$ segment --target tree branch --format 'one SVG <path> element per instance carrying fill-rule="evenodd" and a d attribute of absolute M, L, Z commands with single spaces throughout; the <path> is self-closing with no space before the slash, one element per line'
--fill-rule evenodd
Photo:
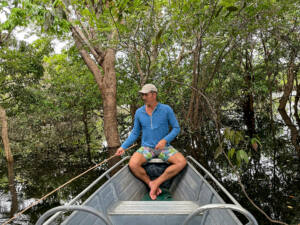
<path fill-rule="evenodd" d="M 144 85 L 146 81 L 145 77 L 145 73 L 142 71 L 141 66 L 139 62 L 139 60 L 140 60 L 138 56 L 139 54 L 137 50 L 135 43 L 134 45 L 134 49 L 135 53 L 134 56 L 135 54 L 135 59 L 139 74 L 140 74 L 141 80 L 141 86 L 143 86 Z"/>
<path fill-rule="evenodd" d="M 187 51 L 189 52 L 184 53 L 184 50 L 185 46 L 182 46 L 180 53 L 175 63 L 175 66 L 179 66 L 178 65 L 181 61 L 182 59 L 189 55 L 193 53 L 193 50 Z"/>
<path fill-rule="evenodd" d="M 219 146 L 222 146 L 222 139 L 220 131 L 220 127 L 221 123 L 218 121 L 218 117 L 209 100 L 201 91 L 191 86 L 184 84 L 184 83 L 173 80 L 171 80 L 171 81 L 187 86 L 192 89 L 196 91 L 204 98 L 208 105 L 212 113 L 212 117 L 216 126 L 218 137 Z M 238 178 L 238 182 L 240 186 L 242 189 L 242 191 L 246 197 L 254 207 L 266 217 L 270 222 L 275 223 L 286 225 L 288 225 L 289 224 L 280 221 L 274 220 L 267 215 L 262 209 L 257 206 L 249 196 L 246 191 L 244 186 L 241 181 L 241 177 L 238 171 L 236 171 L 236 174 Z M 229 164 L 232 168 L 233 169 L 235 168 L 228 157 L 223 148 L 222 147 L 222 152 Z"/>
<path fill-rule="evenodd" d="M 99 88 L 102 89 L 103 83 L 103 77 L 104 77 L 101 70 L 99 69 L 97 65 L 88 53 L 83 47 L 82 43 L 78 40 L 78 38 L 75 33 L 75 32 L 72 27 L 72 32 L 75 42 L 76 45 L 79 50 L 80 53 L 82 57 L 86 63 L 86 64 L 90 70 L 93 74 L 98 84 L 100 85 Z"/>
<path fill-rule="evenodd" d="M 91 53 L 94 57 L 96 61 L 100 64 L 101 64 L 103 52 L 97 52 L 93 46 L 91 44 L 88 39 L 82 31 L 77 25 L 72 25 L 74 24 L 74 20 L 70 17 L 71 13 L 66 4 L 64 0 L 65 10 L 68 21 L 71 23 L 71 27 L 72 33 L 75 38 L 75 36 L 77 37 L 76 40 L 82 45 L 83 42 L 89 49 Z M 84 27 L 81 22 L 80 19 L 81 18 L 78 18 L 81 25 L 84 30 Z M 75 9 L 75 13 L 78 17 L 78 11 L 77 13 Z M 86 31 L 87 35 L 89 34 L 87 30 Z"/>

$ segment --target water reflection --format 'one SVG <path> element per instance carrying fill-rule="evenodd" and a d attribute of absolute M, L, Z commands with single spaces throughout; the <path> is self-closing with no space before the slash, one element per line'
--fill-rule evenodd
<path fill-rule="evenodd" d="M 15 180 L 14 167 L 14 163 L 14 161 L 7 162 L 7 170 L 8 180 L 6 179 L 4 180 L 9 182 L 6 183 L 6 182 L 1 185 L 2 186 L 7 184 L 8 188 L 8 192 L 6 193 L 1 191 L 0 194 L 1 201 L 0 204 L 0 215 L 3 214 L 0 218 L 2 217 L 7 219 L 14 216 L 14 215 L 18 210 L 18 199 L 17 194 Z M 4 222 L 5 221 L 0 221 L 0 222 Z"/>
<path fill-rule="evenodd" d="M 11 197 L 11 204 L 10 213 L 10 217 L 14 217 L 12 216 L 17 212 L 18 208 L 18 202 L 16 189 L 15 182 L 15 177 L 14 173 L 13 162 L 8 162 L 7 165 L 8 169 L 8 173 L 9 189 Z"/>
<path fill-rule="evenodd" d="M 300 220 L 300 193 L 299 187 L 300 183 L 299 164 L 299 159 L 296 154 L 290 141 L 289 132 L 285 132 L 287 128 L 283 122 L 277 119 L 273 122 L 273 126 L 267 114 L 262 114 L 256 118 L 257 120 L 257 134 L 262 144 L 260 160 L 251 162 L 243 168 L 242 180 L 248 193 L 255 202 L 270 215 L 275 219 L 279 219 L 294 225 L 298 224 Z M 15 162 L 14 166 L 15 178 L 15 200 L 18 200 L 17 205 L 19 211 L 23 209 L 35 201 L 64 183 L 92 166 L 87 160 L 83 160 L 80 156 L 68 151 L 68 155 L 64 157 L 64 152 L 50 150 L 43 153 L 35 154 L 31 154 L 26 157 L 19 155 L 15 155 Z M 214 158 L 215 146 L 210 142 L 216 135 L 213 131 L 209 130 L 204 133 L 203 138 L 200 134 L 196 144 L 202 150 L 196 151 L 195 157 L 211 171 L 224 185 L 244 207 L 254 214 L 259 223 L 265 225 L 270 224 L 261 213 L 256 210 L 244 196 L 239 185 L 229 176 L 226 170 L 227 166 L 220 157 L 217 161 Z M 63 204 L 71 200 L 101 174 L 104 172 L 99 170 L 97 171 L 92 171 L 67 186 L 27 212 L 21 217 L 12 224 L 34 224 L 41 215 L 49 209 Z M 10 215 L 15 209 L 12 204 L 13 190 L 10 189 L 8 174 L 9 167 L 3 157 L 0 157 L 0 223 L 2 223 L 10 217 Z M 238 129 L 243 125 L 233 118 L 227 118 L 227 122 L 226 126 Z M 183 149 L 183 152 L 189 150 L 185 148 L 190 137 L 186 136 L 182 139 L 182 143 L 178 141 L 176 144 Z M 93 189 L 86 196 L 93 192 Z M 187 155 L 192 153 L 185 152 Z"/>
<path fill-rule="evenodd" d="M 0 225 L 13 216 L 16 212 L 24 209 L 40 198 L 53 190 L 59 186 L 92 166 L 87 162 L 80 162 L 68 159 L 56 159 L 57 153 L 52 156 L 47 155 L 46 161 L 41 155 L 32 155 L 26 158 L 15 156 L 15 172 L 13 169 L 14 168 L 12 164 L 6 164 L 5 159 L 0 159 Z M 76 180 L 59 191 L 50 196 L 46 199 L 26 212 L 15 220 L 10 224 L 34 224 L 43 213 L 52 208 L 63 204 L 69 201 L 73 198 L 101 174 L 104 172 L 100 170 L 93 170 L 84 176 Z M 91 193 L 87 193 L 86 198 Z M 14 171 L 16 175 L 14 177 Z"/>

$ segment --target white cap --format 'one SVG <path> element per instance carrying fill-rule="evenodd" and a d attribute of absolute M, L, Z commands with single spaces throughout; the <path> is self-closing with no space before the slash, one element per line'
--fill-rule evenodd
<path fill-rule="evenodd" d="M 139 92 L 140 93 L 144 93 L 144 94 L 152 92 L 157 92 L 157 88 L 152 84 L 145 84 Z"/>

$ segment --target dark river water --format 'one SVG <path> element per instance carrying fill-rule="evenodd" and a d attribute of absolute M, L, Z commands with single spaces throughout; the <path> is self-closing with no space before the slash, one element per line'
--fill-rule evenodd
<path fill-rule="evenodd" d="M 10 218 L 11 218 L 14 212 L 18 212 L 24 209 L 37 200 L 66 182 L 94 165 L 90 163 L 83 161 L 80 162 L 69 159 L 56 158 L 56 154 L 46 156 L 42 154 L 40 155 L 31 155 L 29 158 L 15 157 L 13 165 L 9 165 L 3 158 L 0 165 L 0 225 Z M 10 224 L 34 224 L 43 213 L 52 208 L 68 202 L 83 190 L 105 171 L 97 168 L 84 175 L 50 196 L 37 205 L 27 211 L 16 219 Z M 14 173 L 14 183 L 8 173 L 8 168 L 10 168 L 13 167 Z M 92 190 L 83 197 L 81 201 L 85 200 L 94 190 Z M 105 182 L 105 178 L 104 178 L 102 183 Z"/>
<path fill-rule="evenodd" d="M 0 225 L 8 219 L 16 212 L 20 211 L 28 206 L 32 203 L 61 185 L 94 165 L 86 160 L 76 160 L 68 157 L 64 158 L 59 158 L 57 153 L 53 152 L 49 153 L 31 155 L 25 158 L 20 155 L 14 155 L 14 164 L 9 166 L 3 156 L 0 162 Z M 249 195 L 253 198 L 255 202 L 260 202 L 263 209 L 271 216 L 280 218 L 284 221 L 297 225 L 300 223 L 299 204 L 299 194 L 300 184 L 296 177 L 299 175 L 299 161 L 297 157 L 291 158 L 286 152 L 287 158 L 281 158 L 274 174 L 273 161 L 266 157 L 261 158 L 262 164 L 258 165 L 255 171 L 249 171 L 244 174 L 242 178 Z M 34 224 L 43 213 L 52 208 L 64 204 L 72 199 L 104 172 L 104 169 L 96 169 L 83 176 L 52 195 L 16 219 L 10 224 Z M 212 172 L 224 185 L 237 200 L 256 217 L 260 224 L 271 224 L 244 198 L 240 187 L 234 182 L 236 178 L 228 173 L 226 177 L 217 167 Z M 81 201 L 85 200 L 97 187 L 94 187 Z M 14 175 L 7 173 L 13 169 Z M 277 173 L 276 177 L 272 176 Z"/>

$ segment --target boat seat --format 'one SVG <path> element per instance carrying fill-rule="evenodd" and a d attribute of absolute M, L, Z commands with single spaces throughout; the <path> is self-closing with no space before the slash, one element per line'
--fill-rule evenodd
<path fill-rule="evenodd" d="M 156 215 L 171 214 L 176 215 L 185 214 L 185 215 L 189 214 L 198 207 L 199 207 L 195 202 L 191 201 L 121 201 L 117 203 L 115 207 L 108 211 L 109 216 L 110 215 L 114 215 L 129 214 L 133 215 L 144 214 L 142 215 L 149 214 Z"/>
<path fill-rule="evenodd" d="M 163 159 L 157 158 L 153 158 L 151 159 L 147 162 L 144 163 L 144 165 L 148 163 L 162 163 L 171 164 L 169 162 L 165 161 L 161 160 Z"/>

